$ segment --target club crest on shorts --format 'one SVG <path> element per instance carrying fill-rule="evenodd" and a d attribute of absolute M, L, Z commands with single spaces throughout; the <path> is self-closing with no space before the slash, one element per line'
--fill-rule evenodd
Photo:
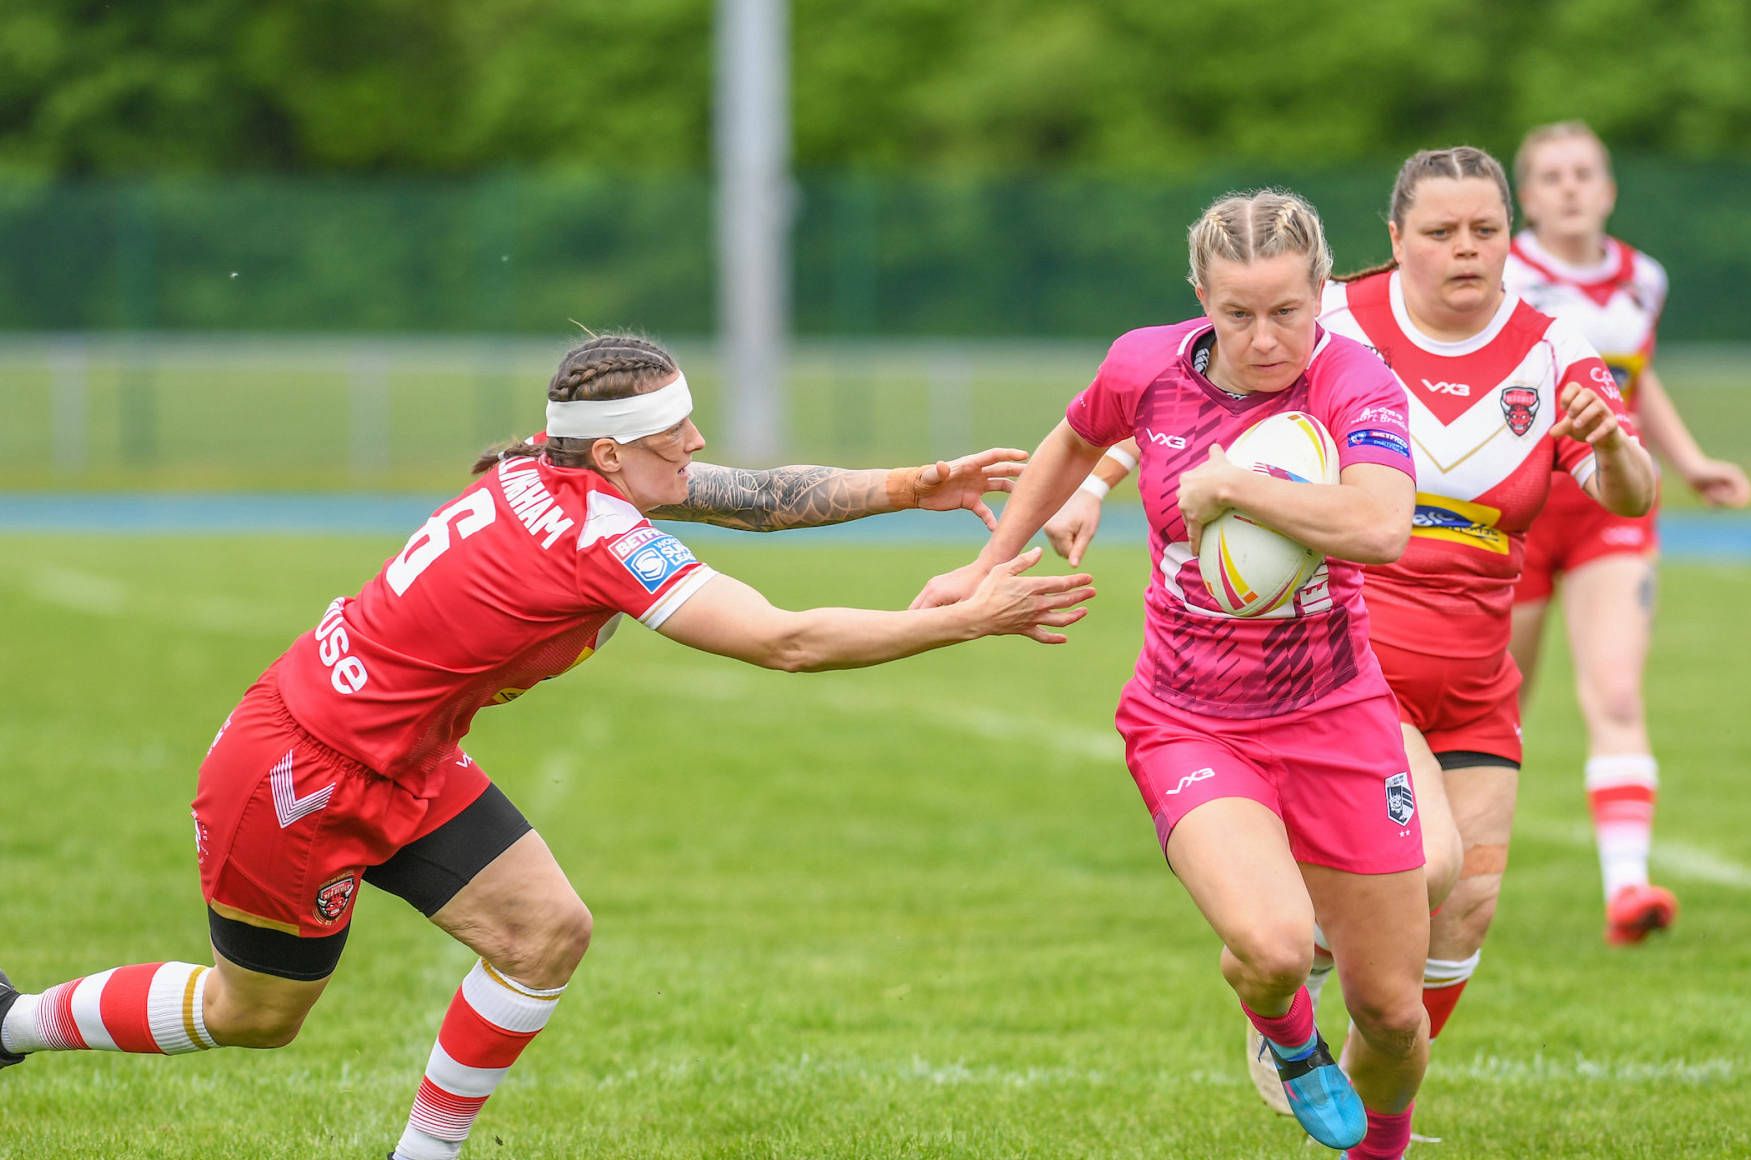
<path fill-rule="evenodd" d="M 315 903 L 315 915 L 325 923 L 331 924 L 339 920 L 346 910 L 355 892 L 357 883 L 356 879 L 350 873 L 321 887 L 316 894 Z"/>
<path fill-rule="evenodd" d="M 1401 772 L 1389 776 L 1384 782 L 1388 816 L 1396 824 L 1402 826 L 1407 824 L 1415 814 L 1415 799 L 1408 772 Z"/>
<path fill-rule="evenodd" d="M 1533 426 L 1540 404 L 1540 396 L 1535 388 L 1514 386 L 1503 389 L 1499 399 L 1507 425 L 1516 436 L 1524 436 Z"/>

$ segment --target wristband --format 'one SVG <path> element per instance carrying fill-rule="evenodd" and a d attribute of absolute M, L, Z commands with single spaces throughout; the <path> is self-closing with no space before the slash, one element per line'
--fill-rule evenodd
<path fill-rule="evenodd" d="M 1127 473 L 1136 469 L 1138 465 L 1138 459 L 1120 447 L 1115 446 L 1107 449 L 1104 453 L 1104 457 L 1112 459 L 1123 467 Z"/>
<path fill-rule="evenodd" d="M 1111 488 L 1095 474 L 1091 474 L 1079 484 L 1077 490 L 1087 492 L 1094 496 L 1098 500 L 1103 500 Z"/>

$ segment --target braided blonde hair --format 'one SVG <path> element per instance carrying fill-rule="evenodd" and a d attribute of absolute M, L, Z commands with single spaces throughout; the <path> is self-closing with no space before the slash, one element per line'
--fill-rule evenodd
<path fill-rule="evenodd" d="M 1197 290 L 1207 286 L 1210 262 L 1217 257 L 1240 264 L 1292 253 L 1308 256 L 1310 284 L 1318 287 L 1330 273 L 1333 258 L 1319 216 L 1309 203 L 1294 193 L 1273 188 L 1227 195 L 1210 205 L 1188 231 L 1189 281 Z"/>

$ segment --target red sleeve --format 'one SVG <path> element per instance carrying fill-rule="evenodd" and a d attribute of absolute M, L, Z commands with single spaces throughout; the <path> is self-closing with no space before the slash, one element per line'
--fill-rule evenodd
<path fill-rule="evenodd" d="M 1564 387 L 1571 382 L 1590 388 L 1610 406 L 1622 427 L 1628 434 L 1639 437 L 1614 375 L 1600 357 L 1590 353 L 1567 363 L 1557 380 L 1557 397 L 1560 402 Z M 1582 481 L 1591 473 L 1592 446 L 1583 441 L 1562 437 L 1555 440 L 1557 466 Z"/>
<path fill-rule="evenodd" d="M 680 539 L 642 520 L 628 530 L 607 537 L 583 549 L 578 571 L 580 593 L 594 604 L 626 613 L 653 627 L 682 604 L 712 573 Z"/>

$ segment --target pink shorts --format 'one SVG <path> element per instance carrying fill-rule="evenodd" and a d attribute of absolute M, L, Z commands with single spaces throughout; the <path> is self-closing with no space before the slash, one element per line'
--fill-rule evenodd
<path fill-rule="evenodd" d="M 1402 649 L 1376 640 L 1371 644 L 1398 703 L 1401 719 L 1421 731 L 1433 754 L 1464 752 L 1493 755 L 1518 764 L 1523 760 L 1518 695 L 1522 676 L 1507 651 L 1480 658 L 1455 658 L 1438 656 Z"/>
<path fill-rule="evenodd" d="M 1656 509 L 1639 518 L 1613 515 L 1588 497 L 1567 473 L 1553 475 L 1549 499 L 1527 533 L 1522 571 L 1513 596 L 1516 604 L 1545 600 L 1554 594 L 1557 577 L 1602 557 L 1623 554 L 1644 556 L 1658 551 Z"/>
<path fill-rule="evenodd" d="M 1126 744 L 1127 765 L 1155 821 L 1164 853 L 1171 830 L 1192 808 L 1217 798 L 1243 797 L 1260 802 L 1282 819 L 1295 860 L 1359 874 L 1388 874 L 1414 869 L 1424 864 L 1421 833 L 1395 702 L 1388 691 L 1329 708 L 1326 699 L 1282 716 L 1242 720 L 1216 718 L 1166 706 L 1132 679 L 1121 696 L 1115 722 Z"/>
<path fill-rule="evenodd" d="M 363 872 L 448 821 L 481 796 L 490 784 L 483 771 L 457 748 L 450 753 L 442 791 L 435 798 L 417 798 L 403 786 L 317 741 L 291 717 L 280 698 L 272 669 L 245 696 L 225 723 L 201 767 L 193 806 L 202 891 L 207 903 L 224 916 L 303 937 L 330 936 L 348 925 Z"/>

